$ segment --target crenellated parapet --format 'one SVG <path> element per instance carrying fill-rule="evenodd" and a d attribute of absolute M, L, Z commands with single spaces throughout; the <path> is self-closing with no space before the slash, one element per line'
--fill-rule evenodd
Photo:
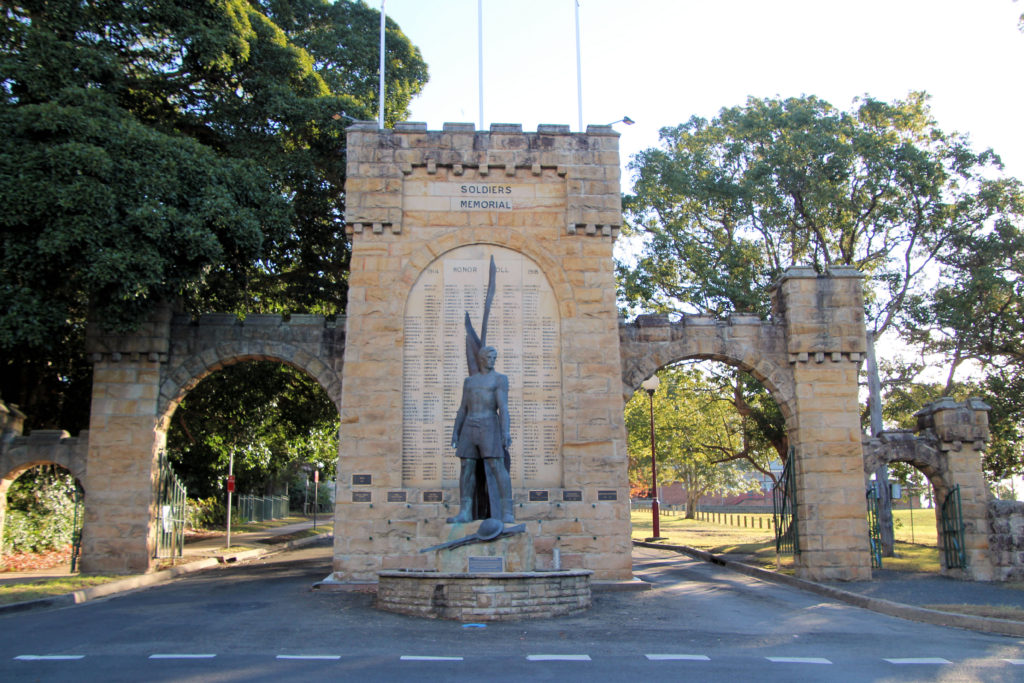
<path fill-rule="evenodd" d="M 540 125 L 535 133 L 524 133 L 520 124 L 492 124 L 488 131 L 477 131 L 471 123 L 445 123 L 441 131 L 428 131 L 425 123 L 398 122 L 394 129 L 379 129 L 374 122 L 360 122 L 348 127 L 346 199 L 346 222 L 349 235 L 363 232 L 401 234 L 407 221 L 419 225 L 457 227 L 467 224 L 466 211 L 489 212 L 491 225 L 508 225 L 526 208 L 535 222 L 556 221 L 567 234 L 596 235 L 615 238 L 621 226 L 621 201 L 619 185 L 618 133 L 609 126 L 588 126 L 586 133 L 571 133 L 567 125 Z M 544 188 L 538 192 L 534 186 L 543 182 Z"/>

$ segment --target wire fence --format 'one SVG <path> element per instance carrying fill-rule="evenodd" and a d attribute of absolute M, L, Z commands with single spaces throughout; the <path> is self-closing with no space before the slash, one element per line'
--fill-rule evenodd
<path fill-rule="evenodd" d="M 289 498 L 285 496 L 266 496 L 240 495 L 238 501 L 239 515 L 244 522 L 259 522 L 286 518 L 289 513 Z"/>

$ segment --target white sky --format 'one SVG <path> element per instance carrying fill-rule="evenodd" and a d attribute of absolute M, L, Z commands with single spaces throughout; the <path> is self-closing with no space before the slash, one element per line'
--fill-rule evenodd
<path fill-rule="evenodd" d="M 658 128 L 682 123 L 694 114 L 710 118 L 722 107 L 741 104 L 749 97 L 786 97 L 812 93 L 845 110 L 854 97 L 866 94 L 886 100 L 903 97 L 913 89 L 931 93 L 933 114 L 942 129 L 969 134 L 976 149 L 991 147 L 1002 156 L 1008 173 L 1024 179 L 1024 138 L 1019 131 L 1024 115 L 1024 89 L 1020 76 L 1024 60 L 1024 36 L 1016 26 L 1024 4 L 1006 0 L 862 0 L 855 2 L 821 0 L 580 0 L 583 123 L 607 124 L 626 115 L 638 122 L 633 126 L 618 125 L 623 163 L 639 150 L 656 145 Z M 484 128 L 495 123 L 521 123 L 527 133 L 540 123 L 569 124 L 574 132 L 578 126 L 574 0 L 483 0 L 484 70 Z M 422 52 L 430 70 L 430 83 L 412 104 L 410 121 L 425 121 L 432 130 L 447 122 L 471 122 L 479 126 L 477 0 L 387 0 L 385 10 Z M 623 191 L 630 190 L 631 179 L 623 175 Z"/>

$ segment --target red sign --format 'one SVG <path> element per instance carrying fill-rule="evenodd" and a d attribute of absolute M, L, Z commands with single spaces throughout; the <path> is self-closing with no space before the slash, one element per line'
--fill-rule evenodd
<path fill-rule="evenodd" d="M 314 474 L 314 482 L 317 483 L 319 482 L 319 472 L 317 469 Z"/>
<path fill-rule="evenodd" d="M 235 492 L 235 479 L 234 475 L 229 475 L 227 479 L 227 491 L 231 493 Z"/>

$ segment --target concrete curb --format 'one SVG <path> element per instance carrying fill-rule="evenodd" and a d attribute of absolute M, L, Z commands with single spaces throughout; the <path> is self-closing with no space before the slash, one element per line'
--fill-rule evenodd
<path fill-rule="evenodd" d="M 54 607 L 66 607 L 113 595 L 164 584 L 182 576 L 223 566 L 240 561 L 255 559 L 314 544 L 333 537 L 333 531 L 318 535 L 290 541 L 278 547 L 241 551 L 230 556 L 211 557 L 202 559 L 177 567 L 148 574 L 134 576 L 56 596 L 0 605 L 0 615 Z"/>
<path fill-rule="evenodd" d="M 867 596 L 749 565 L 687 546 L 634 541 L 633 546 L 669 550 L 685 554 L 698 559 L 725 567 L 733 571 L 767 581 L 783 584 L 856 606 L 891 616 L 942 626 L 949 626 L 989 633 L 1013 636 L 1024 636 L 1024 622 L 939 611 Z"/>

